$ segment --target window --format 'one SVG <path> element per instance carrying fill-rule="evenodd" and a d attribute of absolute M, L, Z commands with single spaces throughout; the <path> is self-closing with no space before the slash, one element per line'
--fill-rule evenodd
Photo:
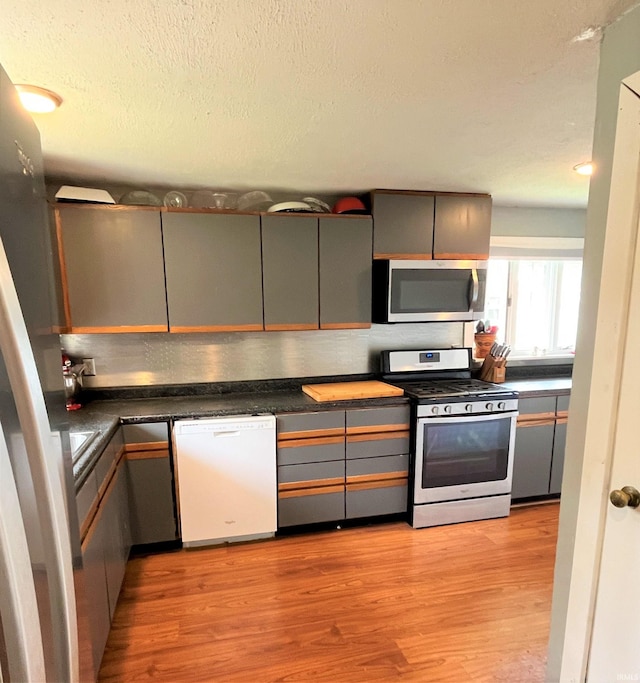
<path fill-rule="evenodd" d="M 574 352 L 577 329 L 581 282 L 582 260 L 578 258 L 563 258 L 551 259 L 541 258 L 529 259 L 523 258 L 513 259 L 497 257 L 489 260 L 485 309 L 485 317 L 499 327 L 498 337 L 512 347 L 512 356 L 566 355 Z"/>

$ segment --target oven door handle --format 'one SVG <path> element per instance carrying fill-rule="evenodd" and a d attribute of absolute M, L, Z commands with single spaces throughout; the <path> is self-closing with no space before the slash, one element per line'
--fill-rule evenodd
<path fill-rule="evenodd" d="M 479 296 L 479 282 L 478 273 L 476 268 L 471 268 L 471 289 L 469 305 L 469 312 L 474 312 Z"/>

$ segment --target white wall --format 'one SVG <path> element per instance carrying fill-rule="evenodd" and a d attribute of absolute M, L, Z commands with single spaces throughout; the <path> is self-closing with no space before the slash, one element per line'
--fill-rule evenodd
<path fill-rule="evenodd" d="M 555 577 L 547 677 L 547 681 L 559 681 L 562 670 L 563 680 L 579 680 L 585 633 L 589 633 L 589 625 L 584 623 L 573 625 L 567 621 L 567 611 L 572 580 L 581 574 L 580 558 L 574 551 L 574 540 L 578 531 L 578 513 L 581 502 L 581 488 L 589 473 L 584 460 L 585 435 L 589 416 L 595 334 L 601 278 L 603 249 L 607 214 L 620 84 L 621 80 L 640 70 L 640 6 L 636 8 L 606 29 L 601 49 L 593 153 L 596 171 L 591 180 L 585 239 L 583 285 L 568 429 Z M 563 653 L 565 657 L 564 668 L 562 661 Z"/>
<path fill-rule="evenodd" d="M 567 237 L 576 238 L 584 237 L 586 222 L 586 209 L 576 209 L 520 207 L 510 207 L 494 206 L 492 212 L 492 221 L 491 234 L 501 236 L 529 236 L 552 237 Z"/>

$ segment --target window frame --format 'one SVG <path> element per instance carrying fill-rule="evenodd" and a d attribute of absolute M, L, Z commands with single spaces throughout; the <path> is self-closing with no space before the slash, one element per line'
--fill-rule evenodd
<path fill-rule="evenodd" d="M 574 358 L 575 342 L 572 351 L 558 348 L 558 337 L 560 326 L 560 316 L 561 308 L 558 297 L 561 290 L 565 262 L 580 261 L 582 273 L 584 239 L 580 238 L 555 238 L 500 236 L 491 236 L 491 253 L 488 265 L 490 273 L 492 261 L 508 261 L 505 318 L 504 342 L 512 346 L 512 359 Z M 547 293 L 551 318 L 548 322 L 551 328 L 548 336 L 551 348 L 544 353 L 536 354 L 533 349 L 520 349 L 515 347 L 516 331 L 518 315 L 516 304 L 518 300 L 518 283 L 517 262 L 535 260 L 554 262 Z"/>

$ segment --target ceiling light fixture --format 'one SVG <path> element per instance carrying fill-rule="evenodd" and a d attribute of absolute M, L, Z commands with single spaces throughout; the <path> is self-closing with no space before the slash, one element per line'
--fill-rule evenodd
<path fill-rule="evenodd" d="M 583 162 L 573 167 L 573 170 L 577 172 L 578 174 L 588 176 L 592 175 L 594 167 L 592 162 Z"/>
<path fill-rule="evenodd" d="M 22 84 L 15 86 L 18 92 L 23 107 L 28 111 L 34 113 L 48 113 L 52 112 L 61 105 L 62 101 L 61 97 L 55 93 L 46 89 L 37 86 Z"/>

